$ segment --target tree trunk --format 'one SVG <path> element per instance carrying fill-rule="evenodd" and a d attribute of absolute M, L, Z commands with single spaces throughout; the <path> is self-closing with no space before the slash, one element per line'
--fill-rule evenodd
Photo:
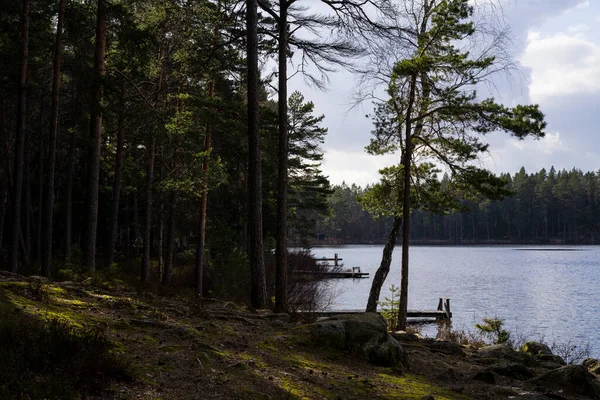
<path fill-rule="evenodd" d="M 211 128 L 207 125 L 206 135 L 204 141 L 204 157 L 202 166 L 203 174 L 202 192 L 201 197 L 199 215 L 199 234 L 196 252 L 195 269 L 195 282 L 196 294 L 201 297 L 203 296 L 203 280 L 205 259 L 206 231 L 207 206 L 208 198 L 208 180 L 211 144 Z M 215 82 L 213 78 L 210 84 L 209 89 L 209 97 L 214 96 L 214 86 Z"/>
<path fill-rule="evenodd" d="M 376 312 L 381 290 L 389 272 L 392 259 L 392 255 L 397 239 L 402 221 L 402 217 L 395 217 L 393 221 L 392 227 L 384 248 L 381 263 L 374 276 L 370 292 L 366 309 L 365 312 Z"/>
<path fill-rule="evenodd" d="M 24 260 L 28 260 L 25 264 L 29 267 L 29 260 L 31 260 L 31 240 L 32 208 L 31 181 L 30 169 L 31 157 L 30 158 L 31 150 L 31 135 L 29 123 L 24 133 L 24 151 L 23 174 L 23 179 L 24 201 L 22 213 L 23 214 L 22 229 L 21 227 L 24 243 Z M 29 116 L 27 118 L 29 121 Z"/>
<path fill-rule="evenodd" d="M 411 133 L 412 127 L 411 116 L 415 98 L 415 89 L 417 76 L 413 75 L 411 79 L 409 99 L 406 113 L 405 136 L 405 154 L 403 159 L 404 173 L 403 193 L 402 232 L 402 253 L 401 274 L 400 301 L 398 317 L 397 330 L 405 330 L 407 319 L 408 291 L 409 253 L 410 215 L 410 206 L 411 208 L 410 198 L 411 180 L 410 173 L 412 158 L 412 137 Z"/>
<path fill-rule="evenodd" d="M 278 92 L 278 113 L 279 125 L 278 140 L 278 180 L 277 203 L 277 230 L 276 253 L 276 275 L 275 312 L 288 312 L 289 308 L 287 289 L 287 199 L 288 177 L 288 143 L 287 70 L 287 26 L 288 0 L 280 0 L 279 31 L 279 47 L 278 51 L 279 63 Z"/>
<path fill-rule="evenodd" d="M 141 235 L 139 227 L 139 212 L 137 192 L 132 193 L 133 199 L 133 228 L 134 234 L 133 247 L 133 251 L 134 257 L 138 257 L 139 253 L 139 244 L 141 241 Z"/>
<path fill-rule="evenodd" d="M 167 234 L 167 253 L 162 280 L 163 285 L 169 285 L 170 283 L 173 269 L 174 251 L 175 226 L 176 214 L 176 203 L 177 199 L 174 191 L 171 191 L 169 197 L 169 204 Z"/>
<path fill-rule="evenodd" d="M 0 250 L 2 249 L 4 228 L 4 223 L 6 212 L 7 203 L 8 183 L 7 176 L 6 178 L 7 172 L 2 170 L 2 175 L 0 178 Z M 3 261 L 0 257 L 0 263 Z"/>
<path fill-rule="evenodd" d="M 102 122 L 103 80 L 105 73 L 104 59 L 105 55 L 106 23 L 106 0 L 98 0 L 96 25 L 94 90 L 92 99 L 91 118 L 90 135 L 92 146 L 90 154 L 88 186 L 88 219 L 86 249 L 86 264 L 88 272 L 95 272 L 97 227 L 98 215 L 99 179 L 100 165 Z"/>
<path fill-rule="evenodd" d="M 43 119 L 42 117 L 43 113 L 43 100 L 40 103 L 40 139 L 38 159 L 39 159 L 38 178 L 38 210 L 36 224 L 37 228 L 36 233 L 36 240 L 35 259 L 39 261 L 43 274 L 42 255 L 42 241 L 43 237 L 42 228 L 44 213 L 44 175 L 45 167 L 44 162 L 47 150 L 44 147 L 45 137 Z"/>
<path fill-rule="evenodd" d="M 106 264 L 111 265 L 114 261 L 116 244 L 118 229 L 118 222 L 121 187 L 121 173 L 123 158 L 123 153 L 125 134 L 125 97 L 126 93 L 125 88 L 125 82 L 122 78 L 119 102 L 118 128 L 117 137 L 117 142 L 114 175 L 112 198 L 111 227 Z"/>
<path fill-rule="evenodd" d="M 247 54 L 248 94 L 247 98 L 248 120 L 248 246 L 251 280 L 251 308 L 263 308 L 268 304 L 267 295 L 263 248 L 262 200 L 261 164 L 260 151 L 259 114 L 259 98 L 258 94 L 259 88 L 257 15 L 257 0 L 247 0 Z"/>
<path fill-rule="evenodd" d="M 21 23 L 21 56 L 20 71 L 18 83 L 17 115 L 15 145 L 14 170 L 12 197 L 12 224 L 9 263 L 9 268 L 13 273 L 18 271 L 19 242 L 21 231 L 20 219 L 21 215 L 21 203 L 23 168 L 23 152 L 25 128 L 26 90 L 29 36 L 29 0 L 23 0 L 23 7 Z"/>
<path fill-rule="evenodd" d="M 155 149 L 156 139 L 154 136 L 150 138 L 147 153 L 148 161 L 147 159 L 146 184 L 146 203 L 144 221 L 144 226 L 143 249 L 141 265 L 141 273 L 140 277 L 142 282 L 147 282 L 149 277 L 150 263 L 150 248 L 152 213 L 152 190 L 154 167 Z"/>
<path fill-rule="evenodd" d="M 163 214 L 164 204 L 163 193 L 161 190 L 159 193 L 159 200 L 158 225 L 159 223 L 158 232 L 157 255 L 157 260 L 158 282 L 162 281 L 164 270 L 163 246 L 164 240 L 163 241 L 164 233 L 164 221 Z M 161 172 L 159 178 L 162 182 L 162 167 Z"/>
<path fill-rule="evenodd" d="M 43 223 L 41 228 L 42 236 L 42 251 L 43 253 L 41 262 L 42 268 L 42 276 L 49 277 L 51 273 L 52 249 L 53 218 L 54 204 L 54 181 L 56 150 L 56 142 L 58 126 L 59 95 L 62 48 L 62 30 L 64 14 L 64 8 L 65 0 L 60 0 L 58 7 L 58 16 L 56 36 L 53 78 L 51 112 L 51 123 L 48 146 L 46 190 L 45 200 L 42 214 L 43 216 Z"/>

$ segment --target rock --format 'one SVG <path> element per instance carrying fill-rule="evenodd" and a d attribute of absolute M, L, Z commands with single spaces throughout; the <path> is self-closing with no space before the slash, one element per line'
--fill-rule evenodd
<path fill-rule="evenodd" d="M 533 341 L 530 341 L 521 346 L 520 351 L 521 351 L 532 356 L 537 357 L 544 355 L 553 355 L 551 349 L 545 344 Z"/>
<path fill-rule="evenodd" d="M 433 351 L 442 353 L 447 354 L 455 355 L 464 356 L 466 355 L 461 345 L 457 343 L 448 341 L 435 341 L 430 345 L 430 349 Z"/>
<path fill-rule="evenodd" d="M 582 362 L 582 366 L 583 366 L 590 372 L 597 375 L 600 375 L 600 360 L 591 358 L 587 358 Z"/>
<path fill-rule="evenodd" d="M 518 363 L 510 362 L 506 362 L 489 367 L 487 370 L 496 374 L 519 380 L 526 380 L 534 377 L 535 375 L 531 369 L 522 364 Z"/>
<path fill-rule="evenodd" d="M 533 366 L 537 363 L 535 359 L 527 353 L 515 351 L 509 344 L 498 344 L 496 345 L 486 346 L 479 349 L 475 354 L 483 359 L 487 360 L 486 364 L 489 364 L 491 360 L 495 358 L 520 363 L 529 366 Z"/>
<path fill-rule="evenodd" d="M 45 277 L 41 276 L 33 275 L 28 277 L 30 278 L 29 279 L 34 281 L 43 282 L 49 282 L 49 279 Z"/>
<path fill-rule="evenodd" d="M 396 332 L 391 332 L 390 335 L 400 342 L 406 342 L 417 341 L 420 339 L 418 335 L 404 331 L 394 331 Z"/>
<path fill-rule="evenodd" d="M 311 324 L 300 326 L 291 331 L 302 342 L 309 338 L 311 342 L 321 345 L 348 350 L 361 355 L 368 361 L 374 364 L 391 367 L 407 367 L 406 352 L 394 338 L 388 334 L 386 322 L 380 314 L 370 313 L 363 313 L 337 316 Z"/>
<path fill-rule="evenodd" d="M 578 365 L 568 365 L 548 372 L 532 381 L 532 383 L 568 392 L 577 395 L 581 395 L 597 399 L 600 395 L 600 386 L 594 377 L 584 366 Z"/>
<path fill-rule="evenodd" d="M 439 380 L 446 381 L 455 381 L 457 380 L 457 376 L 455 372 L 452 368 L 449 368 L 437 376 L 438 381 Z"/>
<path fill-rule="evenodd" d="M 482 357 L 489 358 L 507 358 L 513 356 L 515 352 L 509 345 L 505 344 L 497 344 L 495 345 L 485 346 L 477 350 L 477 354 Z"/>
<path fill-rule="evenodd" d="M 567 364 L 566 363 L 563 358 L 557 355 L 549 354 L 541 354 L 535 357 L 535 358 L 540 361 L 542 362 L 546 362 L 559 365 L 559 366 L 563 366 Z"/>
<path fill-rule="evenodd" d="M 496 381 L 494 374 L 492 372 L 485 370 L 486 371 L 481 371 L 476 373 L 472 378 L 472 380 L 494 385 L 495 385 Z"/>

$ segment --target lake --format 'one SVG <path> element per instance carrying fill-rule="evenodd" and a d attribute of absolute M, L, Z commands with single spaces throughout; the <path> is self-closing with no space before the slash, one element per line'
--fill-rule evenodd
<path fill-rule="evenodd" d="M 483 317 L 497 317 L 503 319 L 508 330 L 532 339 L 543 339 L 547 342 L 566 343 L 569 339 L 575 343 L 590 343 L 593 357 L 600 357 L 600 246 L 489 246 L 455 247 L 413 246 L 410 251 L 409 290 L 409 309 L 436 309 L 439 297 L 450 297 L 453 316 L 453 327 L 473 331 L 475 323 L 481 322 Z M 347 246 L 315 247 L 311 252 L 318 258 L 324 257 L 331 258 L 338 252 L 346 268 L 360 265 L 361 271 L 370 273 L 369 279 L 337 279 L 324 282 L 335 295 L 330 309 L 356 309 L 365 308 L 373 276 L 380 263 L 383 245 L 348 245 Z M 383 288 L 381 299 L 390 295 L 390 285 L 400 286 L 400 269 L 401 247 L 395 247 L 391 269 Z M 424 334 L 435 335 L 435 324 L 424 328 Z"/>

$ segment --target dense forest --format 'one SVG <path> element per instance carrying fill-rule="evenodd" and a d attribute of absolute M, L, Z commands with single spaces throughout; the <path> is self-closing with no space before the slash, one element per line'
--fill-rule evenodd
<path fill-rule="evenodd" d="M 527 173 L 523 168 L 514 175 L 506 174 L 501 175 L 511 193 L 502 200 L 478 199 L 463 200 L 458 209 L 439 214 L 421 210 L 414 210 L 411 222 L 411 238 L 414 243 L 436 244 L 521 243 L 564 243 L 593 244 L 598 243 L 600 231 L 600 173 L 584 172 L 576 169 L 557 171 L 552 167 L 549 171 L 543 169 L 536 173 Z M 333 186 L 334 192 L 329 198 L 330 215 L 318 220 L 317 244 L 332 243 L 384 243 L 392 225 L 392 217 L 376 218 L 362 207 L 361 198 L 368 188 L 344 184 Z"/>
<path fill-rule="evenodd" d="M 319 88 L 325 88 L 328 74 L 343 67 L 359 76 L 357 96 L 375 105 L 373 136 L 366 150 L 372 154 L 401 153 L 403 162 L 386 170 L 389 175 L 402 176 L 404 189 L 392 189 L 397 196 L 377 198 L 378 207 L 395 209 L 396 231 L 402 214 L 404 237 L 408 237 L 409 211 L 414 214 L 411 238 L 459 243 L 471 241 L 594 241 L 595 175 L 567 172 L 496 177 L 473 163 L 487 148 L 482 136 L 498 130 L 519 138 L 544 136 L 544 116 L 537 105 L 505 106 L 477 95 L 477 79 L 504 69 L 503 29 L 483 29 L 471 21 L 476 8 L 466 0 L 405 2 L 406 8 L 385 0 L 365 2 L 322 2 L 329 12 L 321 13 L 288 0 L 273 4 L 264 1 L 92 0 L 1 0 L 0 23 L 0 266 L 11 271 L 52 276 L 128 270 L 140 284 L 159 283 L 167 287 L 174 280 L 194 288 L 196 294 L 239 295 L 257 308 L 269 305 L 274 294 L 276 310 L 287 310 L 288 246 L 312 244 L 315 237 L 328 242 L 382 242 L 390 233 L 390 220 L 370 217 L 357 202 L 363 190 L 343 185 L 333 190 L 321 167 L 326 129 L 319 111 L 299 92 L 288 94 L 287 79 L 298 75 Z M 470 36 L 488 50 L 477 56 L 453 45 Z M 439 181 L 428 160 L 437 160 L 453 171 Z M 385 86 L 390 99 L 380 102 L 374 94 Z M 466 214 L 459 205 L 465 192 L 471 193 Z M 506 192 L 505 182 L 516 194 L 497 202 Z M 428 192 L 425 204 L 412 195 Z"/>
<path fill-rule="evenodd" d="M 134 263 L 142 281 L 170 283 L 171 277 L 182 274 L 173 265 L 196 266 L 197 274 L 186 276 L 187 283 L 225 294 L 237 291 L 237 285 L 248 285 L 248 245 L 250 233 L 248 199 L 252 178 L 260 175 L 261 233 L 266 239 L 265 254 L 270 255 L 277 235 L 279 126 L 277 92 L 273 90 L 273 76 L 255 77 L 256 110 L 249 110 L 246 8 L 242 2 L 171 2 L 167 1 L 5 0 L 0 3 L 0 144 L 0 265 L 8 270 L 51 276 L 62 270 L 91 271 Z M 286 193 L 287 224 L 302 232 L 306 216 L 326 211 L 329 183 L 319 169 L 323 155 L 321 147 L 326 131 L 312 103 L 297 92 L 286 95 Z M 252 111 L 260 126 L 259 171 L 252 171 L 248 129 Z M 260 34 L 256 49 L 261 62 L 278 57 L 273 38 Z M 259 15 L 261 30 L 274 30 L 274 20 Z M 304 52 L 313 58 L 330 53 L 318 48 Z M 294 46 L 302 53 L 303 43 Z"/>

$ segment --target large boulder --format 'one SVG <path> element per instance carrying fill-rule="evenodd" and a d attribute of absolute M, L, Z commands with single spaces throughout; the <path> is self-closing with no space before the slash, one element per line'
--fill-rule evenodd
<path fill-rule="evenodd" d="M 294 329 L 293 333 L 298 340 L 315 344 L 335 348 L 348 350 L 362 356 L 371 363 L 384 366 L 401 368 L 408 366 L 406 352 L 400 345 L 387 331 L 387 324 L 381 315 L 374 313 L 362 313 L 336 316 L 311 324 L 301 326 Z"/>
<path fill-rule="evenodd" d="M 583 366 L 590 372 L 596 375 L 600 375 L 600 360 L 591 358 L 586 358 L 582 363 Z"/>
<path fill-rule="evenodd" d="M 529 366 L 533 366 L 537 363 L 530 355 L 519 351 L 515 351 L 509 344 L 497 344 L 495 345 L 486 346 L 477 350 L 476 355 L 479 356 L 481 361 L 486 361 L 485 364 L 496 364 L 500 361 L 508 361 L 521 363 Z"/>
<path fill-rule="evenodd" d="M 584 367 L 580 365 L 569 365 L 556 369 L 552 370 L 533 380 L 532 382 L 541 386 L 553 388 L 577 395 L 581 395 L 596 399 L 600 397 L 600 386 L 592 374 Z"/>
<path fill-rule="evenodd" d="M 527 354 L 545 365 L 554 365 L 558 367 L 566 365 L 566 363 L 563 358 L 557 355 L 554 355 L 552 351 L 549 346 L 543 343 L 532 341 L 524 343 L 519 350 L 523 353 Z"/>
<path fill-rule="evenodd" d="M 493 372 L 500 375 L 519 380 L 526 380 L 534 377 L 535 375 L 531 369 L 524 365 L 520 363 L 508 362 L 504 362 L 487 368 L 488 371 Z"/>
<path fill-rule="evenodd" d="M 443 341 L 437 340 L 429 344 L 429 347 L 431 351 L 445 354 L 463 356 L 467 355 L 465 354 L 463 346 L 457 343 L 448 341 Z"/>
<path fill-rule="evenodd" d="M 527 342 L 521 346 L 520 350 L 525 353 L 535 357 L 539 357 L 543 355 L 554 355 L 549 347 L 549 346 L 543 343 L 532 341 Z"/>

